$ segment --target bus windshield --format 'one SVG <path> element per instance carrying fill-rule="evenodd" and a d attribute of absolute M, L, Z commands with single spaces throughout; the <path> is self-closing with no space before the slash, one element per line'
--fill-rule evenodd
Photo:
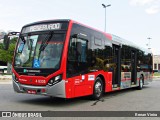
<path fill-rule="evenodd" d="M 60 65 L 60 61 L 63 47 L 65 37 L 65 33 L 61 33 L 55 32 L 57 33 L 51 32 L 40 32 L 42 33 L 26 34 L 20 36 L 16 52 L 15 56 L 14 67 L 18 67 L 18 68 L 22 67 L 29 68 L 48 68 L 59 69 Z"/>

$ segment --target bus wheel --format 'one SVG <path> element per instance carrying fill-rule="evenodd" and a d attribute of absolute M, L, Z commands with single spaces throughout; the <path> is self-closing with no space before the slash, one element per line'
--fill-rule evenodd
<path fill-rule="evenodd" d="M 92 95 L 93 99 L 97 100 L 100 99 L 103 93 L 103 83 L 101 78 L 99 77 L 97 77 L 95 82 L 94 85 L 93 97 Z"/>
<path fill-rule="evenodd" d="M 139 86 L 137 87 L 140 91 L 143 87 L 143 76 L 141 76 L 139 82 Z"/>

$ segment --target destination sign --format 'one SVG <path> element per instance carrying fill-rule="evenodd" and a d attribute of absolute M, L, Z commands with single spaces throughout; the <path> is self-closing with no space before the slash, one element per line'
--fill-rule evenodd
<path fill-rule="evenodd" d="M 51 24 L 43 24 L 35 25 L 24 28 L 23 27 L 22 33 L 36 32 L 41 31 L 55 30 L 60 30 L 62 25 L 61 23 L 55 23 Z"/>
<path fill-rule="evenodd" d="M 32 32 L 37 31 L 52 30 L 59 29 L 61 28 L 61 24 L 60 23 L 57 23 L 53 24 L 49 24 L 35 25 L 30 27 L 30 31 Z"/>

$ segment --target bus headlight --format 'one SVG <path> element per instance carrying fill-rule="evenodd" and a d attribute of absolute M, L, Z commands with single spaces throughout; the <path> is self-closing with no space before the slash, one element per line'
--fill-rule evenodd
<path fill-rule="evenodd" d="M 18 79 L 14 73 L 12 73 L 12 79 L 17 83 L 18 83 Z"/>
<path fill-rule="evenodd" d="M 53 78 L 49 80 L 48 85 L 51 86 L 55 84 L 56 84 L 62 80 L 62 75 L 57 75 L 59 76 L 53 77 Z"/>

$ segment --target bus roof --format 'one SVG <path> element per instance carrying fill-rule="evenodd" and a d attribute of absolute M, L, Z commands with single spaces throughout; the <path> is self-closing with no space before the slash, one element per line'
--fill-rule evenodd
<path fill-rule="evenodd" d="M 39 21 L 27 24 L 22 27 L 24 27 L 28 26 L 33 25 L 44 23 L 58 22 L 69 22 L 71 20 L 69 19 L 54 19 L 52 20 L 47 20 Z"/>
<path fill-rule="evenodd" d="M 139 46 L 131 41 L 129 41 L 120 37 L 113 34 L 112 35 L 112 40 L 119 43 L 123 45 L 125 45 L 136 48 L 137 49 L 141 50 L 148 53 L 153 53 L 148 49 L 144 48 L 140 46 Z"/>
<path fill-rule="evenodd" d="M 38 24 L 42 23 L 46 23 L 57 22 L 70 22 L 70 21 L 74 23 L 77 23 L 78 24 L 86 27 L 94 30 L 98 32 L 102 33 L 110 40 L 112 40 L 112 35 L 108 33 L 106 33 L 97 29 L 86 25 L 78 22 L 71 19 L 55 19 L 51 20 L 47 20 L 39 21 L 27 24 L 22 27 L 25 27 Z"/>
<path fill-rule="evenodd" d="M 147 49 L 141 47 L 130 41 L 124 39 L 120 37 L 113 34 L 108 33 L 104 32 L 92 27 L 86 25 L 78 22 L 71 19 L 54 19 L 50 20 L 47 20 L 39 21 L 28 24 L 27 24 L 24 26 L 22 27 L 25 27 L 38 24 L 43 23 L 59 22 L 70 22 L 79 24 L 88 28 L 92 29 L 105 35 L 106 39 L 107 37 L 108 39 L 113 41 L 114 42 L 118 43 L 122 45 L 127 45 L 135 48 L 146 52 L 151 53 L 151 51 Z"/>
<path fill-rule="evenodd" d="M 112 35 L 108 33 L 102 31 L 92 27 L 78 22 L 73 20 L 70 20 L 74 22 L 72 23 L 76 23 L 86 27 L 94 30 L 103 34 L 110 40 L 112 40 Z"/>

